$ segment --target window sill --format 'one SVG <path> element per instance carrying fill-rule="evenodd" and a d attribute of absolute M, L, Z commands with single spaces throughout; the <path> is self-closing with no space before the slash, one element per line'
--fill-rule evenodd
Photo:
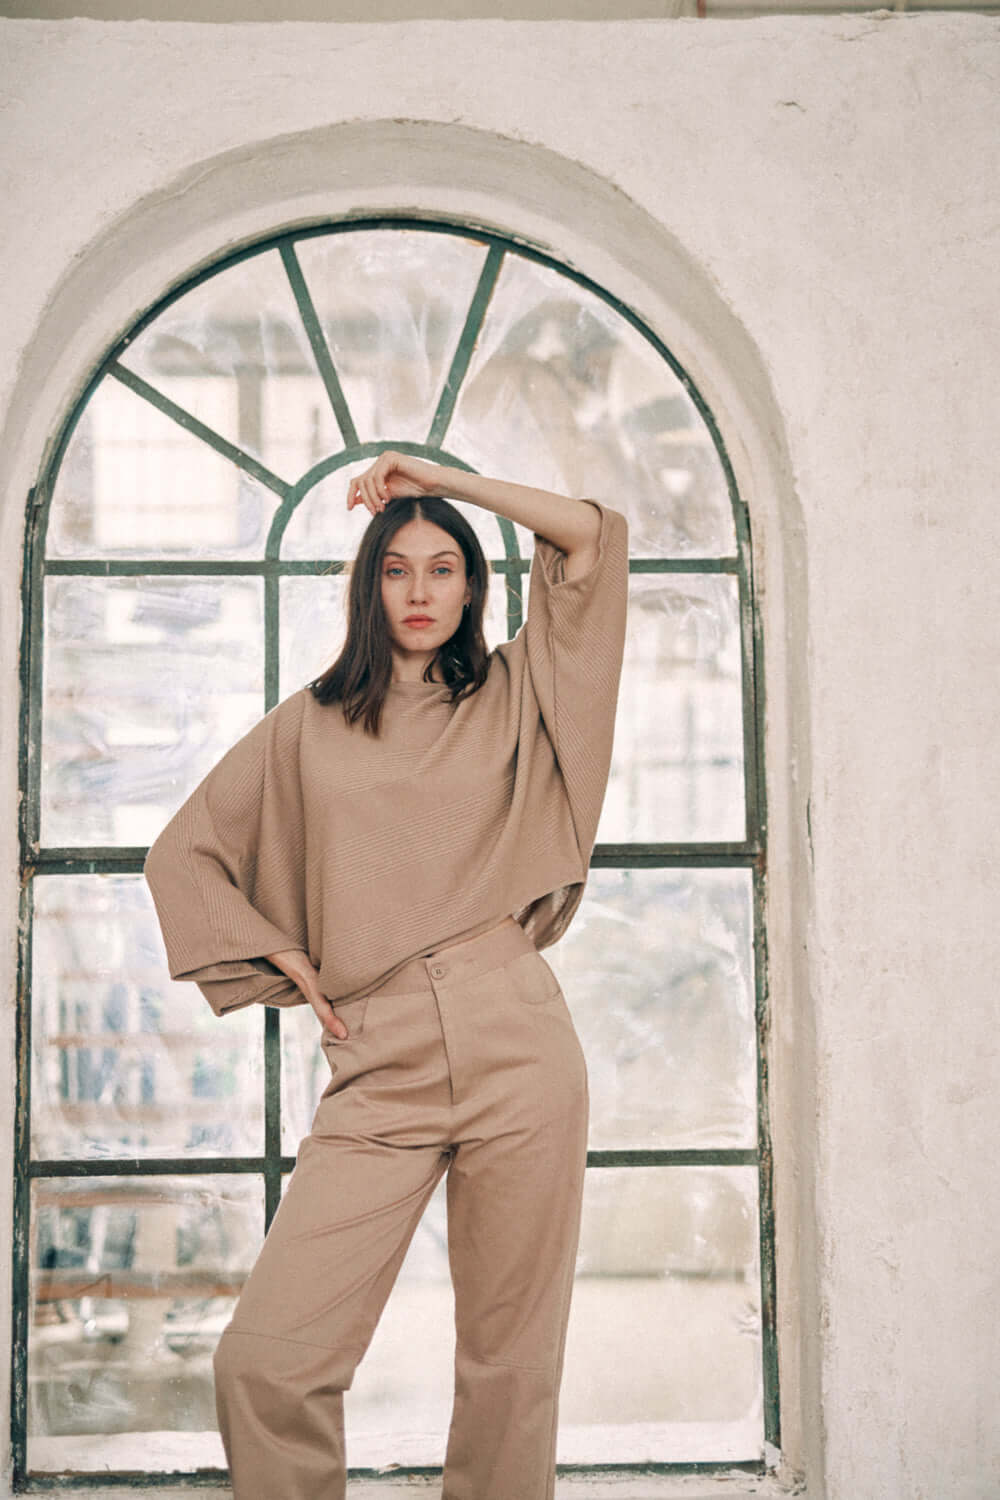
<path fill-rule="evenodd" d="M 758 1477 L 735 1471 L 706 1475 L 660 1475 L 646 1476 L 626 1473 L 559 1477 L 556 1487 L 556 1500 L 782 1500 L 791 1494 L 809 1500 L 805 1487 L 770 1475 Z M 354 1479 L 350 1491 L 359 1500 L 400 1500 L 409 1496 L 440 1500 L 440 1478 L 404 1476 L 394 1479 Z M 97 1500 L 134 1500 L 137 1495 L 153 1492 L 158 1500 L 232 1500 L 231 1488 L 182 1487 L 167 1489 L 136 1486 L 127 1488 L 87 1489 L 83 1492 Z M 13 1491 L 4 1490 L 2 1500 L 14 1500 Z M 30 1487 L 21 1493 L 33 1493 Z"/>

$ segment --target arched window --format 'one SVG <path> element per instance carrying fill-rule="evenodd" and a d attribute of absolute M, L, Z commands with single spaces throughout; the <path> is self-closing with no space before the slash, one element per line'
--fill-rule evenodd
<path fill-rule="evenodd" d="M 630 519 L 630 615 L 613 765 L 586 896 L 566 938 L 551 952 L 589 1059 L 592 1147 L 561 1405 L 561 1464 L 761 1467 L 766 1442 L 778 1442 L 769 1136 L 762 1050 L 766 1027 L 761 709 L 748 521 L 711 414 L 676 359 L 635 316 L 577 273 L 516 242 L 443 222 L 385 219 L 329 225 L 256 243 L 172 291 L 110 352 L 67 422 L 33 498 L 26 606 L 22 920 L 14 1434 L 17 1474 L 200 1472 L 224 1466 L 213 1406 L 211 1354 L 282 1191 L 324 1080 L 313 1012 L 248 1007 L 219 1021 L 192 984 L 171 983 L 141 869 L 147 845 L 207 770 L 260 716 L 332 661 L 344 632 L 342 561 L 353 555 L 368 512 L 345 510 L 346 484 L 386 445 L 520 482 L 606 499 Z M 431 1203 L 347 1401 L 352 1461 L 358 1469 L 439 1466 L 451 1403 L 451 1315 L 442 1185 Z M 520 627 L 531 533 L 460 502 L 492 561 L 490 644 Z"/>

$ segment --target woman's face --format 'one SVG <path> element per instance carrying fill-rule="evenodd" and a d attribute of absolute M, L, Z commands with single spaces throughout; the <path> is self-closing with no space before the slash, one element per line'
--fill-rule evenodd
<path fill-rule="evenodd" d="M 424 518 L 414 518 L 399 529 L 392 538 L 382 562 L 381 593 L 395 656 L 422 658 L 415 676 L 419 676 L 429 657 L 454 634 L 462 620 L 463 605 L 471 599 L 461 547 L 447 531 Z"/>

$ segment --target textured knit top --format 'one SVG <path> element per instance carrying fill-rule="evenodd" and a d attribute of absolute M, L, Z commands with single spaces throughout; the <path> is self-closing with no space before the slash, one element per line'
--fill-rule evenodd
<path fill-rule="evenodd" d="M 582 577 L 564 578 L 564 552 L 535 532 L 527 618 L 514 637 L 491 651 L 486 682 L 467 699 L 452 704 L 446 684 L 400 682 L 389 685 L 378 737 L 346 722 L 340 702 L 320 704 L 307 686 L 287 695 L 221 757 L 154 840 L 143 867 L 164 937 L 170 977 L 195 981 L 217 1015 L 257 1002 L 279 1007 L 307 1003 L 302 990 L 265 956 L 287 949 L 304 949 L 317 970 L 320 991 L 333 1003 L 368 994 L 409 960 L 513 915 L 540 949 L 562 936 L 581 901 L 610 767 L 627 612 L 628 528 L 622 513 L 592 500 L 601 515 L 598 559 Z"/>

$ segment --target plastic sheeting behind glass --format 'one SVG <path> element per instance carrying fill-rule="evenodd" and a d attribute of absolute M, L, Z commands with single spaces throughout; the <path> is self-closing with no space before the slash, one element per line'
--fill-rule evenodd
<path fill-rule="evenodd" d="M 278 251 L 268 250 L 242 260 L 204 280 L 170 304 L 137 337 L 122 354 L 121 363 L 175 401 L 214 432 L 264 464 L 286 482 L 295 482 L 319 455 L 340 449 L 342 442 L 326 391 L 319 376 L 302 319 Z M 209 398 L 213 385 L 227 391 L 225 408 Z M 184 399 L 172 391 L 169 382 L 185 378 Z M 286 400 L 285 382 L 290 382 L 295 401 Z"/>
<path fill-rule="evenodd" d="M 49 557 L 94 557 L 233 558 L 262 556 L 268 527 L 278 504 L 278 496 L 247 475 L 211 446 L 109 375 L 91 397 L 70 439 L 54 488 L 46 542 Z M 222 429 L 231 419 L 237 392 L 232 382 L 213 376 L 164 375 L 158 380 L 162 393 L 182 407 L 198 406 L 209 426 Z"/>
<path fill-rule="evenodd" d="M 124 1453 L 131 1452 L 134 1467 L 150 1470 L 224 1463 L 215 1412 L 212 1355 L 263 1237 L 263 1187 L 259 1176 L 36 1178 L 32 1185 L 30 1266 L 32 1279 L 28 1357 L 28 1468 L 40 1472 L 67 1469 L 98 1471 L 121 1466 Z M 143 1444 L 123 1442 L 124 1434 L 144 1435 Z"/>
<path fill-rule="evenodd" d="M 590 1093 L 590 1149 L 754 1147 L 756 1140 L 756 1048 L 751 875 L 746 869 L 593 869 L 580 907 L 566 936 L 545 955 L 560 981 L 587 1057 Z"/>
<path fill-rule="evenodd" d="M 149 844 L 190 791 L 225 751 L 264 714 L 263 588 L 261 579 L 231 578 L 49 576 L 46 580 L 42 743 L 41 838 L 48 846 Z"/>
<path fill-rule="evenodd" d="M 738 583 L 731 575 L 633 574 L 630 578 L 627 636 L 616 722 L 613 761 L 597 835 L 598 842 L 742 841 L 745 833 L 743 713 Z"/>
<path fill-rule="evenodd" d="M 375 229 L 299 240 L 296 249 L 360 443 L 378 440 L 426 442 L 434 413 L 486 256 L 486 247 L 472 238 L 401 228 L 390 232 Z"/>
<path fill-rule="evenodd" d="M 248 1008 L 218 1020 L 193 982 L 171 982 L 148 890 L 140 875 L 37 876 L 34 883 L 31 1132 L 34 1159 L 253 1155 L 263 1150 L 262 1009 Z"/>
<path fill-rule="evenodd" d="M 733 1461 L 759 1459 L 763 1450 L 762 1341 L 756 1168 L 720 1167 L 676 1168 L 604 1168 L 588 1172 L 561 1398 L 558 1461 L 571 1463 Z"/>
<path fill-rule="evenodd" d="M 732 555 L 736 550 L 732 511 L 722 465 L 706 425 L 680 380 L 656 350 L 607 303 L 558 272 L 511 253 L 506 255 L 444 445 L 481 472 L 582 497 L 600 496 L 629 517 L 632 554 L 655 557 Z"/>

